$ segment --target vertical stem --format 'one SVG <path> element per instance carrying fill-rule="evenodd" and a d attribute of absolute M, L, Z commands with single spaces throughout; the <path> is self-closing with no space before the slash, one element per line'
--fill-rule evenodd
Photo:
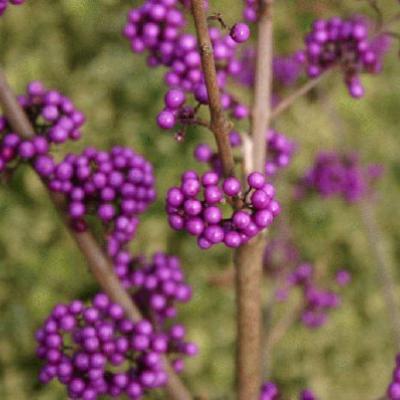
<path fill-rule="evenodd" d="M 252 241 L 240 247 L 235 254 L 237 309 L 237 324 L 238 334 L 236 376 L 237 382 L 237 400 L 257 400 L 259 396 L 262 379 L 261 335 L 262 331 L 262 300 L 261 296 L 262 278 L 262 260 L 265 241 L 262 234 Z M 266 133 L 270 125 L 271 113 L 272 69 L 272 0 L 263 0 L 259 2 L 260 8 L 258 26 L 257 53 L 251 124 L 252 150 L 252 169 L 264 172 L 266 149 Z"/>
<path fill-rule="evenodd" d="M 272 78 L 273 38 L 272 9 L 273 0 L 259 0 L 260 10 L 258 24 L 258 33 L 256 49 L 256 61 L 254 91 L 253 99 L 251 125 L 251 133 L 253 140 L 253 169 L 263 172 L 265 167 L 266 145 L 266 134 L 269 127 L 271 116 Z"/>
<path fill-rule="evenodd" d="M 262 374 L 262 363 L 261 340 L 262 324 L 261 293 L 262 271 L 262 255 L 264 247 L 264 241 L 262 235 L 242 246 L 235 252 L 234 261 L 236 268 L 236 277 L 235 281 L 237 310 L 237 357 L 236 364 L 237 400 L 255 400 L 259 398 Z"/>
<path fill-rule="evenodd" d="M 360 203 L 360 209 L 367 236 L 371 251 L 375 259 L 376 272 L 381 286 L 383 298 L 385 302 L 392 329 L 392 334 L 395 341 L 396 350 L 400 350 L 400 312 L 391 268 L 391 264 L 387 256 L 387 252 L 384 247 L 384 244 L 382 240 L 382 233 L 377 223 L 374 207 L 374 205 L 371 199 L 367 198 Z"/>
<path fill-rule="evenodd" d="M 89 231 L 81 233 L 70 228 L 70 225 L 65 213 L 65 202 L 63 196 L 49 191 L 50 198 L 62 217 L 66 227 L 78 246 L 87 263 L 89 268 L 102 290 L 109 296 L 111 300 L 121 305 L 124 309 L 128 317 L 134 320 L 143 319 L 141 312 L 133 302 L 131 297 L 121 284 L 114 272 L 110 261 L 95 239 Z M 8 83 L 4 73 L 0 68 L 0 104 L 13 130 L 23 138 L 30 139 L 35 135 L 35 131 L 24 111 L 19 104 L 13 92 Z M 192 396 L 169 364 L 166 357 L 164 363 L 166 370 L 169 375 L 169 380 L 166 389 L 167 393 L 175 400 L 191 400 Z"/>
<path fill-rule="evenodd" d="M 211 41 L 209 36 L 206 13 L 204 5 L 204 0 L 191 0 L 191 8 L 195 24 L 201 59 L 203 72 L 208 94 L 209 107 L 211 119 L 210 124 L 210 128 L 214 135 L 217 144 L 219 156 L 221 160 L 224 174 L 226 177 L 234 175 L 234 161 L 231 146 L 229 140 L 229 133 L 232 128 L 232 124 L 227 120 L 221 104 L 220 93 L 217 78 L 215 63 Z"/>

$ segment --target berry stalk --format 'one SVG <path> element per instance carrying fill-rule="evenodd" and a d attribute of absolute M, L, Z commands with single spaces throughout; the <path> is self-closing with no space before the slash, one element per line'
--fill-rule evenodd
<path fill-rule="evenodd" d="M 100 286 L 110 298 L 113 301 L 122 306 L 128 317 L 134 320 L 139 320 L 143 318 L 139 310 L 132 301 L 129 295 L 123 287 L 114 272 L 109 260 L 93 236 L 89 231 L 79 232 L 70 228 L 69 220 L 65 213 L 65 202 L 63 196 L 49 191 L 50 198 L 62 217 L 68 230 L 85 258 L 91 272 Z M 6 79 L 4 72 L 0 68 L 0 104 L 13 129 L 23 138 L 29 139 L 34 136 L 34 129 L 30 123 L 25 113 L 18 103 L 16 98 Z M 166 389 L 171 398 L 178 400 L 191 400 L 192 397 L 180 379 L 176 375 L 166 359 L 165 360 L 165 366 L 169 376 L 169 380 Z"/>

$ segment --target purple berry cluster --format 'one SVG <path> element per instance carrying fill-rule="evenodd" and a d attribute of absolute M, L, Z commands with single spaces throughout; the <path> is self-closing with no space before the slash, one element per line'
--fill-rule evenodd
<path fill-rule="evenodd" d="M 138 222 L 137 215 L 142 214 L 155 199 L 156 195 L 154 183 L 153 167 L 146 159 L 129 148 L 117 146 L 108 151 L 100 151 L 91 147 L 87 148 L 80 154 L 68 154 L 61 163 L 55 164 L 51 158 L 45 158 L 47 162 L 36 166 L 42 176 L 46 175 L 48 186 L 53 191 L 62 193 L 67 197 L 68 214 L 71 219 L 73 227 L 78 230 L 83 230 L 87 227 L 85 219 L 89 215 L 95 215 L 108 227 L 110 237 L 108 239 L 109 255 L 114 255 L 125 244 L 133 238 Z"/>
<path fill-rule="evenodd" d="M 337 308 L 340 304 L 340 296 L 335 292 L 319 288 L 316 281 L 314 267 L 308 263 L 302 263 L 297 266 L 295 270 L 288 275 L 285 287 L 280 289 L 278 295 L 281 299 L 285 296 L 282 294 L 287 294 L 290 289 L 297 287 L 301 289 L 304 303 L 301 319 L 304 325 L 310 328 L 317 328 L 321 326 L 326 322 L 327 316 L 327 312 L 332 309 Z M 336 282 L 338 286 L 344 286 L 350 283 L 351 277 L 348 271 L 342 270 L 337 273 Z"/>
<path fill-rule="evenodd" d="M 287 138 L 285 135 L 271 128 L 267 134 L 267 159 L 265 168 L 265 172 L 267 176 L 271 177 L 275 175 L 280 170 L 287 167 L 290 163 L 292 158 L 295 151 L 295 143 Z"/>
<path fill-rule="evenodd" d="M 313 166 L 306 174 L 296 189 L 296 193 L 297 197 L 301 197 L 310 191 L 314 191 L 318 193 L 323 197 L 341 196 L 346 201 L 350 203 L 356 202 L 370 193 L 373 185 L 381 176 L 383 172 L 383 168 L 377 164 L 372 164 L 365 166 L 361 165 L 358 155 L 356 153 L 344 154 L 333 152 L 321 152 L 317 156 Z"/>
<path fill-rule="evenodd" d="M 157 319 L 158 323 L 162 324 L 165 320 L 177 317 L 176 303 L 187 303 L 192 298 L 192 289 L 186 282 L 179 258 L 175 256 L 171 256 L 160 252 L 154 254 L 151 261 L 147 261 L 145 257 L 141 256 L 133 257 L 126 251 L 120 251 L 114 259 L 114 265 L 115 271 L 124 286 L 133 293 L 133 298 L 144 314 Z"/>
<path fill-rule="evenodd" d="M 306 60 L 304 52 L 298 51 L 293 54 L 286 56 L 278 56 L 274 57 L 273 62 L 273 71 L 274 83 L 275 87 L 278 84 L 283 87 L 293 86 L 297 82 L 304 72 L 304 68 Z"/>
<path fill-rule="evenodd" d="M 165 96 L 165 108 L 158 114 L 157 121 L 160 128 L 168 130 L 173 128 L 178 124 L 185 126 L 195 123 L 196 114 L 199 108 L 191 106 L 188 102 L 190 97 L 199 105 L 208 105 L 208 95 L 201 66 L 201 60 L 196 37 L 190 34 L 184 34 L 177 41 L 168 70 L 165 76 L 165 82 L 170 89 Z M 209 31 L 217 66 L 217 76 L 223 108 L 230 113 L 232 117 L 239 120 L 248 117 L 249 113 L 248 108 L 227 92 L 226 87 L 228 78 L 232 73 L 235 66 L 235 53 L 238 37 L 244 37 L 243 29 L 238 33 L 235 41 L 230 34 L 224 35 L 217 27 L 210 27 Z M 232 29 L 240 30 L 237 23 Z"/>
<path fill-rule="evenodd" d="M 244 189 L 238 179 L 231 177 L 221 180 L 216 172 L 206 172 L 200 178 L 195 171 L 187 171 L 181 176 L 181 186 L 169 189 L 166 200 L 166 208 L 170 226 L 176 230 L 184 230 L 197 238 L 198 246 L 202 249 L 207 249 L 218 243 L 224 243 L 227 247 L 236 248 L 243 244 L 263 230 L 269 227 L 280 211 L 279 203 L 275 199 L 275 189 L 271 184 L 267 183 L 264 175 L 257 172 L 252 173 L 247 177 L 248 188 Z M 228 201 L 240 204 L 229 218 L 224 218 L 224 211 L 223 206 Z"/>
<path fill-rule="evenodd" d="M 141 53 L 148 51 L 149 63 L 161 62 L 166 63 L 165 54 L 172 51 L 176 41 L 186 23 L 185 18 L 182 12 L 178 7 L 179 3 L 177 0 L 146 0 L 142 6 L 129 10 L 127 21 L 122 34 L 130 41 L 131 49 L 134 53 Z"/>
<path fill-rule="evenodd" d="M 192 344 L 184 341 L 185 331 L 179 326 L 173 326 L 167 334 L 157 332 L 148 320 L 134 321 L 127 318 L 119 305 L 112 303 L 106 295 L 97 293 L 90 305 L 86 306 L 80 301 L 74 301 L 67 305 L 60 304 L 56 306 L 41 328 L 36 333 L 38 357 L 45 362 L 40 374 L 40 381 L 45 384 L 56 378 L 67 387 L 69 399 L 95 400 L 104 395 L 108 395 L 114 398 L 124 395 L 131 399 L 140 399 L 148 390 L 164 386 L 168 379 L 163 363 L 163 357 L 171 355 L 175 370 L 180 371 L 182 367 L 182 356 L 196 354 L 196 347 Z"/>
<path fill-rule="evenodd" d="M 0 16 L 2 16 L 5 12 L 9 4 L 16 5 L 21 5 L 27 0 L 0 0 Z"/>
<path fill-rule="evenodd" d="M 400 400 L 400 354 L 397 354 L 396 359 L 396 365 L 393 371 L 392 380 L 388 386 L 387 391 L 387 396 L 389 400 Z"/>
<path fill-rule="evenodd" d="M 305 41 L 306 48 L 305 53 L 307 60 L 307 70 L 309 77 L 316 78 L 328 69 L 334 66 L 339 65 L 343 71 L 345 83 L 351 96 L 358 99 L 364 95 L 364 89 L 360 80 L 360 73 L 366 73 L 375 74 L 381 70 L 382 64 L 382 47 L 373 42 L 375 40 L 370 38 L 368 21 L 362 17 L 355 16 L 347 19 L 336 17 L 327 20 L 319 19 L 314 22 L 310 33 L 306 36 Z"/>
<path fill-rule="evenodd" d="M 18 101 L 27 114 L 35 130 L 36 134 L 31 140 L 22 139 L 15 133 L 14 133 L 5 117 L 0 117 L 0 173 L 7 168 L 15 168 L 16 164 L 22 161 L 33 161 L 36 170 L 40 173 L 44 171 L 42 164 L 47 164 L 48 155 L 51 144 L 61 144 L 69 140 L 78 140 L 81 136 L 80 129 L 86 120 L 83 113 L 79 111 L 69 99 L 57 91 L 46 89 L 42 83 L 38 81 L 33 81 L 27 87 L 26 94 L 19 96 Z"/>
<path fill-rule="evenodd" d="M 270 381 L 263 384 L 261 389 L 260 400 L 277 400 L 281 399 L 281 394 L 278 386 L 273 382 Z M 317 400 L 317 398 L 314 394 L 310 389 L 305 389 L 300 392 L 298 399 L 301 400 Z"/>
<path fill-rule="evenodd" d="M 148 52 L 147 62 L 150 67 L 163 66 L 167 68 L 164 80 L 169 89 L 164 97 L 165 107 L 157 116 L 157 122 L 160 128 L 167 130 L 174 128 L 178 125 L 182 125 L 184 130 L 188 125 L 194 124 L 199 105 L 208 103 L 208 96 L 201 65 L 201 59 L 196 36 L 182 31 L 186 24 L 183 8 L 188 6 L 176 0 L 147 0 L 141 7 L 133 9 L 128 13 L 128 20 L 123 32 L 124 36 L 130 41 L 134 53 Z M 221 91 L 223 107 L 236 119 L 242 119 L 248 116 L 248 108 L 228 92 L 225 87 L 229 76 L 233 74 L 237 63 L 235 63 L 235 52 L 237 45 L 248 40 L 250 33 L 249 27 L 244 23 L 237 23 L 232 26 L 229 33 L 225 35 L 218 27 L 210 27 L 209 31 L 217 66 L 218 84 Z M 188 103 L 191 97 L 194 102 L 194 107 Z"/>

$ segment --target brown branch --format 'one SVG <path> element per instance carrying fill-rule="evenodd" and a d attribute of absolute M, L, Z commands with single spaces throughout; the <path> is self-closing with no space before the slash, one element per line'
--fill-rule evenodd
<path fill-rule="evenodd" d="M 262 277 L 262 259 L 265 242 L 263 234 L 259 236 L 239 248 L 235 253 L 236 280 L 237 326 L 238 333 L 236 370 L 237 400 L 258 400 L 262 379 L 262 360 L 261 343 L 262 321 L 262 299 L 261 295 Z M 260 11 L 258 25 L 257 52 L 255 80 L 251 118 L 252 162 L 247 161 L 247 165 L 254 170 L 264 171 L 265 161 L 265 151 L 266 141 L 265 136 L 270 123 L 271 113 L 272 71 L 272 6 L 273 0 L 261 0 L 260 5 Z"/>
<path fill-rule="evenodd" d="M 221 160 L 224 174 L 226 176 L 234 176 L 234 163 L 232 149 L 229 140 L 229 133 L 232 128 L 232 124 L 227 120 L 221 104 L 220 93 L 218 85 L 215 63 L 212 46 L 208 31 L 207 18 L 204 6 L 204 0 L 191 0 L 191 6 L 192 14 L 194 19 L 201 58 L 203 71 L 208 94 L 209 107 L 211 119 L 210 124 L 210 128 L 214 135 L 217 144 L 219 156 Z"/>
<path fill-rule="evenodd" d="M 66 227 L 86 260 L 89 268 L 102 289 L 113 301 L 121 305 L 124 309 L 128 317 L 134 320 L 142 319 L 143 317 L 126 290 L 123 287 L 114 272 L 110 261 L 102 249 L 89 231 L 81 233 L 71 229 L 68 219 L 65 212 L 65 202 L 63 196 L 49 191 L 50 198 L 62 217 Z M 22 137 L 28 139 L 33 137 L 35 131 L 26 115 L 24 111 L 20 106 L 12 90 L 7 82 L 4 72 L 0 68 L 0 104 L 13 130 Z M 166 389 L 172 398 L 178 400 L 192 400 L 191 395 L 170 366 L 167 359 L 164 360 L 166 369 L 169 374 L 169 381 Z"/>

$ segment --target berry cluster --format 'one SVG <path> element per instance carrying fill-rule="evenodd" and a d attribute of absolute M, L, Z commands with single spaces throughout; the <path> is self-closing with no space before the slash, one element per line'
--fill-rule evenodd
<path fill-rule="evenodd" d="M 389 400 L 400 400 L 400 354 L 397 354 L 396 359 L 396 365 L 393 371 L 392 380 L 387 389 L 387 396 Z"/>
<path fill-rule="evenodd" d="M 195 119 L 198 107 L 194 108 L 188 104 L 189 96 L 193 97 L 198 104 L 208 104 L 208 95 L 201 66 L 201 60 L 196 37 L 189 34 L 184 34 L 177 41 L 169 68 L 165 76 L 165 82 L 170 89 L 165 96 L 165 108 L 158 114 L 157 123 L 161 129 L 173 129 L 178 123 L 184 126 L 195 123 Z M 217 66 L 217 76 L 223 108 L 231 113 L 232 118 L 242 119 L 247 117 L 249 112 L 247 107 L 239 102 L 225 90 L 228 77 L 235 66 L 235 50 L 237 46 L 237 41 L 233 40 L 231 34 L 225 35 L 216 27 L 210 27 L 209 31 Z M 232 27 L 232 33 L 236 32 L 235 27 L 240 33 L 233 34 L 238 41 L 238 37 L 245 37 L 240 23 Z"/>
<path fill-rule="evenodd" d="M 306 60 L 304 52 L 298 51 L 293 54 L 288 56 L 280 56 L 274 57 L 273 62 L 273 69 L 274 85 L 278 84 L 283 87 L 293 86 L 299 79 L 302 75 L 304 71 L 304 67 Z"/>
<path fill-rule="evenodd" d="M 156 317 L 158 322 L 162 323 L 167 319 L 175 318 L 177 314 L 176 303 L 186 303 L 192 298 L 192 289 L 186 282 L 179 258 L 175 256 L 171 256 L 160 252 L 156 253 L 149 263 L 143 256 L 133 257 L 126 251 L 120 251 L 114 259 L 114 265 L 115 271 L 124 286 L 133 293 L 133 298 L 144 314 L 152 317 Z"/>
<path fill-rule="evenodd" d="M 296 194 L 299 198 L 303 196 L 309 191 L 314 191 L 325 197 L 331 197 L 337 195 L 341 196 L 347 202 L 352 203 L 356 202 L 370 193 L 372 185 L 381 177 L 383 170 L 381 166 L 375 164 L 371 164 L 365 167 L 360 164 L 359 158 L 356 153 L 346 154 L 342 154 L 334 152 L 321 152 L 317 156 L 313 166 L 301 181 L 296 190 Z"/>
<path fill-rule="evenodd" d="M 299 287 L 302 291 L 304 305 L 301 318 L 304 325 L 310 328 L 317 328 L 323 325 L 326 321 L 327 317 L 327 313 L 330 309 L 337 308 L 340 304 L 340 298 L 338 294 L 332 291 L 318 288 L 314 272 L 314 268 L 311 264 L 303 263 L 297 266 L 295 270 L 288 275 L 285 288 L 278 289 L 277 295 L 280 299 L 284 299 L 287 295 L 289 290 L 295 287 Z M 336 282 L 338 286 L 345 286 L 350 282 L 351 277 L 348 271 L 341 270 L 337 273 Z"/>
<path fill-rule="evenodd" d="M 140 399 L 147 390 L 164 386 L 169 378 L 164 369 L 162 357 L 172 355 L 174 368 L 179 372 L 182 367 L 182 356 L 186 355 L 191 356 L 196 354 L 197 348 L 192 344 L 184 341 L 185 332 L 179 325 L 171 327 L 168 334 L 158 333 L 149 321 L 143 320 L 134 322 L 126 317 L 122 308 L 118 305 L 112 303 L 106 295 L 98 293 L 88 307 L 79 301 L 74 301 L 67 305 L 60 304 L 56 306 L 36 335 L 38 346 L 36 355 L 45 362 L 40 374 L 40 381 L 45 384 L 56 378 L 67 387 L 69 398 L 73 399 L 94 400 L 105 394 L 115 398 L 125 394 L 131 399 Z"/>
<path fill-rule="evenodd" d="M 291 160 L 295 150 L 295 143 L 287 138 L 286 136 L 279 132 L 271 128 L 267 134 L 267 159 L 265 168 L 265 172 L 267 176 L 274 176 L 281 169 L 286 168 L 289 164 Z"/>
<path fill-rule="evenodd" d="M 2 16 L 5 12 L 9 4 L 15 5 L 19 5 L 23 4 L 26 0 L 0 0 L 0 16 Z"/>
<path fill-rule="evenodd" d="M 307 60 L 307 70 L 309 77 L 313 78 L 317 77 L 330 68 L 336 65 L 340 66 L 343 72 L 346 85 L 351 96 L 358 99 L 364 95 L 364 89 L 358 76 L 362 73 L 369 73 L 374 74 L 380 72 L 382 65 L 382 56 L 387 46 L 387 40 L 382 40 L 379 36 L 377 42 L 369 38 L 369 25 L 367 20 L 358 16 L 347 19 L 342 19 L 339 17 L 334 17 L 328 20 L 319 19 L 314 22 L 310 33 L 306 36 L 305 40 L 306 48 L 305 53 Z"/>
<path fill-rule="evenodd" d="M 44 161 L 41 159 L 47 159 L 51 144 L 60 144 L 69 140 L 78 140 L 81 136 L 80 128 L 85 122 L 84 115 L 79 111 L 69 99 L 58 92 L 58 91 L 46 89 L 42 83 L 38 81 L 33 81 L 27 87 L 26 95 L 19 96 L 18 100 L 20 104 L 24 109 L 37 134 L 30 140 L 21 139 L 16 133 L 14 133 L 5 117 L 0 117 L 0 173 L 7 168 L 13 168 L 22 161 L 30 161 L 34 160 L 35 167 L 40 174 L 44 170 L 40 167 Z"/>
<path fill-rule="evenodd" d="M 148 57 L 149 64 L 160 63 L 169 64 L 168 53 L 172 52 L 176 41 L 186 23 L 185 18 L 181 10 L 179 9 L 177 0 L 147 0 L 142 6 L 129 10 L 127 21 L 122 34 L 131 42 L 131 48 L 134 53 L 141 53 L 147 50 L 149 55 Z"/>
<path fill-rule="evenodd" d="M 124 36 L 130 41 L 133 52 L 138 53 L 148 50 L 148 66 L 153 67 L 162 66 L 167 67 L 165 82 L 169 88 L 165 96 L 165 108 L 157 115 L 157 122 L 160 128 L 168 130 L 179 124 L 184 128 L 195 123 L 199 105 L 208 103 L 208 96 L 201 65 L 201 60 L 196 37 L 191 34 L 183 32 L 186 21 L 183 11 L 188 2 L 181 4 L 176 0 L 147 0 L 143 6 L 131 10 L 128 15 L 128 20 L 123 32 Z M 250 35 L 250 31 L 246 23 L 235 23 L 228 34 L 223 34 L 219 28 L 210 26 L 209 31 L 217 66 L 218 84 L 221 92 L 224 109 L 230 111 L 233 118 L 242 119 L 248 116 L 248 108 L 237 101 L 225 88 L 229 75 L 233 74 L 238 65 L 235 61 L 235 51 L 237 44 L 247 41 Z M 188 102 L 190 95 L 197 103 L 196 107 L 189 106 Z"/>
<path fill-rule="evenodd" d="M 306 59 L 303 51 L 298 51 L 293 54 L 286 56 L 275 56 L 273 60 L 273 106 L 277 100 L 278 94 L 283 88 L 292 86 L 297 83 L 304 72 Z M 244 86 L 250 88 L 254 85 L 255 73 L 255 66 L 256 52 L 254 46 L 247 46 L 241 51 L 231 63 L 231 75 L 234 80 Z"/>
<path fill-rule="evenodd" d="M 66 196 L 68 205 L 68 213 L 76 230 L 84 230 L 86 226 L 85 217 L 94 214 L 109 228 L 110 235 L 108 242 L 109 254 L 114 255 L 125 244 L 133 238 L 138 222 L 137 215 L 143 213 L 156 196 L 154 185 L 154 178 L 152 165 L 140 155 L 128 148 L 116 146 L 109 151 L 99 151 L 92 147 L 86 148 L 80 155 L 68 154 L 60 164 L 54 164 L 50 158 L 46 158 L 48 163 L 38 165 L 41 160 L 37 160 L 36 166 L 42 176 L 46 173 L 49 188 L 53 191 L 62 193 Z"/>
<path fill-rule="evenodd" d="M 168 192 L 166 200 L 166 209 L 169 216 L 169 222 L 171 227 L 176 230 L 186 230 L 189 234 L 198 237 L 198 246 L 202 249 L 207 249 L 218 243 L 224 243 L 227 247 L 236 248 L 243 244 L 269 226 L 280 211 L 279 203 L 275 199 L 275 189 L 271 184 L 267 183 L 264 175 L 256 172 L 250 174 L 247 180 L 249 187 L 243 191 L 240 181 L 234 177 L 230 177 L 223 180 L 214 172 L 206 172 L 200 178 L 195 171 L 187 171 L 182 175 L 180 187 L 173 187 Z M 230 217 L 224 219 L 222 206 L 228 201 L 233 202 L 239 205 Z"/>
<path fill-rule="evenodd" d="M 277 385 L 270 381 L 263 384 L 261 389 L 260 400 L 278 400 L 281 398 L 281 394 L 279 389 Z M 299 400 L 317 400 L 317 399 L 313 392 L 309 389 L 305 389 L 300 392 L 299 396 Z"/>

